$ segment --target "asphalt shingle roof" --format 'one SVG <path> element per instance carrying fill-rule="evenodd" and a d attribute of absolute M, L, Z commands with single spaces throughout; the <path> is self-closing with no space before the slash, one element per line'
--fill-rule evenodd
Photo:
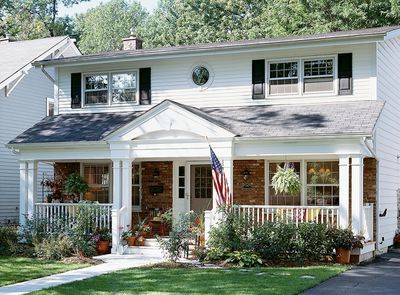
<path fill-rule="evenodd" d="M 240 137 L 261 137 L 265 138 L 282 137 L 296 137 L 326 135 L 371 135 L 384 105 L 383 101 L 360 101 L 356 102 L 331 103 L 312 105 L 272 105 L 238 107 L 204 108 L 197 108 L 177 103 L 175 104 L 227 130 Z M 95 141 L 101 141 L 108 135 L 141 116 L 145 112 L 123 112 L 115 113 L 65 114 L 52 117 L 47 117 L 11 141 L 10 144 Z"/>
<path fill-rule="evenodd" d="M 8 42 L 7 43 L 3 42 L 0 43 L 0 83 L 1 83 L 14 74 L 22 69 L 29 64 L 36 60 L 40 56 L 67 38 L 68 37 L 56 37 L 39 39 L 22 41 Z"/>

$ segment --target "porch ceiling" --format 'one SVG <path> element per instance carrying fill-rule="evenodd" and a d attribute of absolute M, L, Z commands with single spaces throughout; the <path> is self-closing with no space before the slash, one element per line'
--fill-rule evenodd
<path fill-rule="evenodd" d="M 14 139 L 8 144 L 15 145 L 42 143 L 82 142 L 104 141 L 113 134 L 131 124 L 142 120 L 151 114 L 157 108 L 170 105 L 192 114 L 194 118 L 201 119 L 238 137 L 253 138 L 306 137 L 356 135 L 365 136 L 372 135 L 374 128 L 384 104 L 382 101 L 366 101 L 335 103 L 329 103 L 314 105 L 297 104 L 293 105 L 266 105 L 239 107 L 197 108 L 169 101 L 165 101 L 146 112 L 100 113 L 76 114 L 65 114 L 46 118 Z"/>

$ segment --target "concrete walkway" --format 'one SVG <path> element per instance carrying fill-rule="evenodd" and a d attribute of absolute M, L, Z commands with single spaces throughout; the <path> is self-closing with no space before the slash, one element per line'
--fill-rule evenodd
<path fill-rule="evenodd" d="M 400 251 L 398 252 L 391 252 L 378 257 L 374 262 L 364 265 L 355 267 L 348 271 L 317 286 L 303 293 L 305 295 L 315 295 L 319 294 L 330 295 L 338 295 L 349 294 L 353 295 L 364 294 L 383 294 L 387 295 L 394 294 L 400 294 Z"/>
<path fill-rule="evenodd" d="M 161 262 L 163 259 L 160 253 L 148 253 L 144 254 L 122 255 L 114 255 L 112 254 L 95 257 L 98 259 L 103 260 L 105 263 L 88 267 L 86 268 L 75 270 L 40 278 L 29 281 L 19 283 L 2 287 L 0 287 L 0 295 L 10 295 L 25 294 L 31 292 L 40 290 L 72 282 L 86 279 L 120 270 L 142 266 L 147 264 Z"/>

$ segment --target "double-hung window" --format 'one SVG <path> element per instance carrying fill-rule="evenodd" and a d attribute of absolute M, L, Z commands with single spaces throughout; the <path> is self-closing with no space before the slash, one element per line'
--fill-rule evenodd
<path fill-rule="evenodd" d="M 325 59 L 319 59 L 305 60 L 303 63 L 303 93 L 322 92 L 330 92 L 334 90 L 334 62 L 333 58 L 327 58 Z"/>
<path fill-rule="evenodd" d="M 111 73 L 112 79 L 112 103 L 135 102 L 136 102 L 137 85 L 136 81 L 137 79 L 136 72 L 132 72 L 128 73 Z"/>
<path fill-rule="evenodd" d="M 84 178 L 87 183 L 89 187 L 89 191 L 85 195 L 85 200 L 93 201 L 97 201 L 100 203 L 110 203 L 110 169 L 109 164 L 84 164 L 83 169 Z"/>
<path fill-rule="evenodd" d="M 121 71 L 119 72 L 114 72 L 90 74 L 84 75 L 83 91 L 84 93 L 84 102 L 85 106 L 104 105 L 127 103 L 138 103 L 138 71 Z"/>
<path fill-rule="evenodd" d="M 269 95 L 297 94 L 298 92 L 298 61 L 291 61 L 289 62 L 271 62 L 269 65 Z"/>
<path fill-rule="evenodd" d="M 91 75 L 84 75 L 84 97 L 85 105 L 108 104 L 108 74 L 95 74 Z"/>

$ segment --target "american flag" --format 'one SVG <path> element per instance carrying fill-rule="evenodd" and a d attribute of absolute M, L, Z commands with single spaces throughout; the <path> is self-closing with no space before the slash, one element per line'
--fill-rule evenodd
<path fill-rule="evenodd" d="M 217 200 L 216 198 L 217 207 L 221 207 L 223 205 L 232 205 L 233 200 L 225 174 L 221 164 L 210 145 L 211 160 L 211 164 L 213 181 L 213 185 L 215 190 L 217 194 Z"/>

